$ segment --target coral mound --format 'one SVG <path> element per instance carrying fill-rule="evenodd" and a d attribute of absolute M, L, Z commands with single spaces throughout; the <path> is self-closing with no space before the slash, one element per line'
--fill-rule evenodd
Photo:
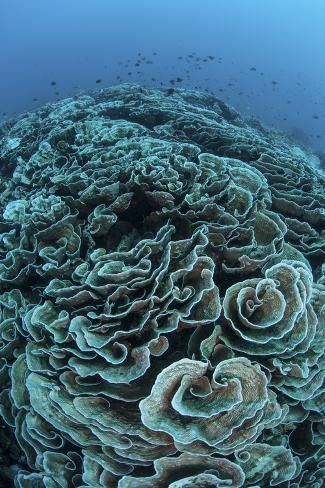
<path fill-rule="evenodd" d="M 324 334 L 325 302 L 324 176 L 282 136 L 252 120 L 245 120 L 235 110 L 213 96 L 194 91 L 146 89 L 136 85 L 119 85 L 67 99 L 22 116 L 0 127 L 0 473 L 0 486 L 64 488 L 195 487 L 321 487 L 324 477 Z"/>

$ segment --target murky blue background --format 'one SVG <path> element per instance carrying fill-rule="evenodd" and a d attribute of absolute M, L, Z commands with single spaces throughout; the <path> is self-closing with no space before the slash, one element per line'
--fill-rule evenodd
<path fill-rule="evenodd" d="M 254 115 L 267 123 L 296 134 L 315 148 L 325 151 L 325 55 L 325 0 L 117 0 L 0 0 L 0 121 L 14 115 L 87 89 L 122 82 L 139 82 L 148 86 L 179 86 L 212 90 L 215 94 L 247 115 Z"/>

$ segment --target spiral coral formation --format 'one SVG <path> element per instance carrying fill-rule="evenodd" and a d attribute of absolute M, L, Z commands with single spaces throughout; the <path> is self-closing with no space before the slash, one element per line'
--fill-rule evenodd
<path fill-rule="evenodd" d="M 280 135 L 262 127 L 257 121 L 244 121 L 236 111 L 211 95 L 182 90 L 169 91 L 144 89 L 136 85 L 120 85 L 59 102 L 22 116 L 1 128 L 0 151 L 1 218 L 0 223 L 0 441 L 1 486 L 62 488 L 213 487 L 321 487 L 324 475 L 323 462 L 325 273 L 321 263 L 324 255 L 324 177 Z"/>

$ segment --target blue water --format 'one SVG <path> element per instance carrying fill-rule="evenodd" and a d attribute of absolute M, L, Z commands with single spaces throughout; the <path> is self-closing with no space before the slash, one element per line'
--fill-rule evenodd
<path fill-rule="evenodd" d="M 127 81 L 138 82 L 148 86 L 173 86 L 171 80 L 182 79 L 175 82 L 176 86 L 211 90 L 224 100 L 237 108 L 244 114 L 256 116 L 266 123 L 296 134 L 315 149 L 325 151 L 325 66 L 324 57 L 325 35 L 325 0 L 118 0 L 0 0 L 0 121 L 83 90 Z M 139 58 L 140 66 L 134 66 Z"/>

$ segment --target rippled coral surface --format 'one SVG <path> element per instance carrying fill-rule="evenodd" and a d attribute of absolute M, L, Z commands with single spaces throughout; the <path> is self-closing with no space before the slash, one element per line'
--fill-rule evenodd
<path fill-rule="evenodd" d="M 48 105 L 0 127 L 0 464 L 1 486 L 63 488 L 125 488 L 300 487 L 321 488 L 324 477 L 324 328 L 325 308 L 324 245 L 324 176 L 308 163 L 308 156 L 294 150 L 281 134 L 268 130 L 256 121 L 248 121 L 215 97 L 193 91 L 144 89 L 136 85 L 120 85 Z"/>

